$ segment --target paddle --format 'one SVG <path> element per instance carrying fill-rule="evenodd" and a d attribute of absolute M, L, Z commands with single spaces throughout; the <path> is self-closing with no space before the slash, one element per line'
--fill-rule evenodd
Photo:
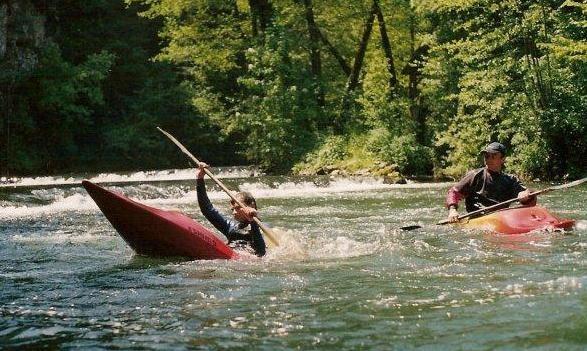
<path fill-rule="evenodd" d="M 490 206 L 477 210 L 461 215 L 457 216 L 457 221 L 467 218 L 476 214 L 482 213 L 485 215 L 500 209 L 505 205 L 520 201 L 518 198 L 512 198 L 512 199 Z M 575 181 L 557 186 L 550 187 L 548 188 L 530 193 L 529 197 L 530 196 L 535 196 L 552 191 L 564 189 L 576 186 L 581 184 L 587 181 L 587 177 Z M 399 228 L 407 231 L 421 228 L 421 226 L 417 225 L 410 225 Z M 447 218 L 437 223 L 437 225 L 443 225 L 451 223 Z"/>
<path fill-rule="evenodd" d="M 232 193 L 226 186 L 211 173 L 208 169 L 204 169 L 205 173 L 218 185 L 219 185 L 236 204 L 241 207 L 245 207 Z M 275 246 L 280 246 L 272 230 L 261 222 L 256 216 L 252 218 L 266 236 Z M 200 162 L 174 137 L 170 134 L 157 126 L 158 130 L 164 134 L 175 144 L 180 148 L 182 152 L 188 156 L 199 166 Z"/>

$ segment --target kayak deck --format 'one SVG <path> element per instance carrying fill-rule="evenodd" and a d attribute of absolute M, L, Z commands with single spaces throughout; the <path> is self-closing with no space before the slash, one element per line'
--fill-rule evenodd
<path fill-rule="evenodd" d="M 221 240 L 209 230 L 193 219 L 181 213 L 159 209 L 145 205 L 99 186 L 85 179 L 82 184 L 105 216 L 129 246 L 137 253 L 142 255 L 162 257 L 177 256 L 187 257 L 193 259 L 229 259 L 236 258 L 237 254 Z"/>
<path fill-rule="evenodd" d="M 522 207 L 510 208 L 497 211 L 484 216 L 471 219 L 461 224 L 463 227 L 470 228 L 488 230 L 503 234 L 521 234 L 533 231 L 555 229 L 567 230 L 572 228 L 575 224 L 575 220 L 565 219 L 561 219 L 553 215 L 543 207 L 536 206 L 530 207 Z"/>

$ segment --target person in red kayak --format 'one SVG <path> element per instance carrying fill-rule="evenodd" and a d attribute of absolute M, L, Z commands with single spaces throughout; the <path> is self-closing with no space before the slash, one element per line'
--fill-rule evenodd
<path fill-rule="evenodd" d="M 197 183 L 196 187 L 199 207 L 203 215 L 223 234 L 227 237 L 229 246 L 239 249 L 246 248 L 252 248 L 257 256 L 264 256 L 266 252 L 266 246 L 259 227 L 252 217 L 257 217 L 257 208 L 256 201 L 250 193 L 246 192 L 239 192 L 234 196 L 246 207 L 241 207 L 233 201 L 230 203 L 234 220 L 228 217 L 223 215 L 215 208 L 214 208 L 207 195 L 204 179 L 205 173 L 204 169 L 210 167 L 206 164 L 200 161 L 197 173 Z"/>
<path fill-rule="evenodd" d="M 484 158 L 485 167 L 468 172 L 455 186 L 451 187 L 447 194 L 446 205 L 449 211 L 447 219 L 451 222 L 457 222 L 459 214 L 457 210 L 459 201 L 465 198 L 466 211 L 470 212 L 503 202 L 517 197 L 523 205 L 532 206 L 536 204 L 536 196 L 530 196 L 531 191 L 522 184 L 517 177 L 502 172 L 505 161 L 506 153 L 506 149 L 504 145 L 498 142 L 492 142 L 485 147 L 481 152 Z"/>

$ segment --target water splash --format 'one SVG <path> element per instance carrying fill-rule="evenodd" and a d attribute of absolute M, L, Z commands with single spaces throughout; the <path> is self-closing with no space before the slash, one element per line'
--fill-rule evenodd
<path fill-rule="evenodd" d="M 270 185 L 260 182 L 244 183 L 238 187 L 242 191 L 248 191 L 255 194 L 256 197 L 263 197 L 267 198 L 274 197 L 315 197 L 319 195 L 329 194 L 358 192 L 379 190 L 406 189 L 436 189 L 446 187 L 448 184 L 440 183 L 420 183 L 398 184 L 388 184 L 384 183 L 383 179 L 373 178 L 334 178 L 329 181 L 326 186 L 320 186 L 313 182 L 307 181 L 296 182 L 288 181 L 277 183 Z"/>
<path fill-rule="evenodd" d="M 272 229 L 276 235 L 279 245 L 280 246 L 269 245 L 267 260 L 271 261 L 275 260 L 284 261 L 299 261 L 307 259 L 310 257 L 309 250 L 302 235 L 300 233 L 282 228 L 274 227 Z"/>
<path fill-rule="evenodd" d="M 318 184 L 308 181 L 296 182 L 286 181 L 281 183 L 277 182 L 270 185 L 262 182 L 247 182 L 240 185 L 238 189 L 252 192 L 257 199 L 268 198 L 310 198 L 319 196 L 326 197 L 338 196 L 343 193 L 370 192 L 384 190 L 423 188 L 440 188 L 442 184 L 416 184 L 396 185 L 384 184 L 382 180 L 371 178 L 359 179 L 335 179 L 324 184 Z M 17 194 L 12 196 L 10 201 L 3 201 L 0 210 L 0 219 L 21 218 L 25 217 L 44 216 L 62 212 L 75 211 L 98 211 L 97 207 L 83 188 L 76 186 L 65 191 L 59 188 L 39 189 L 32 190 L 30 195 Z M 173 209 L 178 205 L 197 204 L 197 195 L 193 185 L 161 184 L 144 184 L 120 186 L 108 186 L 109 189 L 122 193 L 134 200 L 153 206 Z M 214 201 L 229 200 L 224 192 L 213 186 L 209 186 L 208 193 L 209 198 Z M 100 176 L 104 181 L 107 177 L 111 180 L 118 179 L 119 175 Z M 131 178 L 136 180 L 148 173 L 138 172 Z M 396 197 L 408 196 L 398 190 Z M 159 176 L 166 171 L 158 171 Z M 42 205 L 34 204 L 34 202 L 43 203 Z M 22 201 L 27 204 L 21 206 Z"/>
<path fill-rule="evenodd" d="M 97 211 L 98 208 L 89 195 L 84 195 L 80 193 L 65 197 L 59 196 L 55 198 L 51 204 L 38 206 L 33 205 L 15 206 L 3 206 L 0 209 L 0 219 L 15 219 L 27 217 L 47 216 L 57 213 L 79 211 Z"/>
<path fill-rule="evenodd" d="M 68 177 L 59 176 L 55 177 L 50 176 L 30 177 L 16 178 L 6 179 L 0 183 L 0 188 L 4 187 L 9 188 L 39 186 L 51 186 L 79 184 L 84 178 L 96 183 L 130 183 L 143 182 L 193 180 L 195 177 L 195 168 L 189 168 L 187 169 L 177 169 L 163 170 L 143 171 L 128 173 L 101 173 L 97 175 L 79 175 Z M 256 177 L 261 176 L 262 172 L 258 168 L 251 166 L 236 166 L 232 167 L 223 167 L 213 168 L 216 178 L 233 178 Z"/>
<path fill-rule="evenodd" d="M 576 220 L 575 228 L 580 231 L 586 231 L 587 229 L 587 220 L 578 220 L 577 222 Z"/>
<path fill-rule="evenodd" d="M 334 239 L 326 238 L 315 239 L 311 243 L 307 244 L 312 248 L 310 258 L 322 259 L 345 258 L 363 256 L 373 254 L 379 252 L 381 246 L 379 242 L 361 242 L 342 236 L 338 236 Z"/>

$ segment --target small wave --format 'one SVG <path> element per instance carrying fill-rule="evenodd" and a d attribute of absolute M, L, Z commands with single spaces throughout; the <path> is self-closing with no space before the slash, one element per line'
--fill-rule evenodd
<path fill-rule="evenodd" d="M 191 180 L 195 179 L 196 168 L 190 168 L 188 169 L 177 169 L 154 171 L 141 171 L 126 175 L 113 173 L 103 173 L 89 179 L 90 181 L 98 183 L 110 183 L 114 182 L 118 183 L 131 182 L 164 181 L 170 181 Z M 255 167 L 236 166 L 234 167 L 222 167 L 214 169 L 215 176 L 218 178 L 232 178 L 255 177 L 262 175 L 262 173 Z"/>
<path fill-rule="evenodd" d="M 48 215 L 61 212 L 72 211 L 94 210 L 98 210 L 98 208 L 89 195 L 75 194 L 62 198 L 58 198 L 52 203 L 48 205 L 36 206 L 5 206 L 0 209 L 0 219 L 10 219 L 37 216 Z"/>
<path fill-rule="evenodd" d="M 503 289 L 498 292 L 499 294 L 513 298 L 533 296 L 546 293 L 567 294 L 573 291 L 581 290 L 586 282 L 586 277 L 574 277 L 565 276 L 542 282 L 534 282 L 530 281 L 522 283 L 509 284 Z"/>
<path fill-rule="evenodd" d="M 272 229 L 276 235 L 276 239 L 279 243 L 279 246 L 269 245 L 270 249 L 268 251 L 267 260 L 276 260 L 280 261 L 289 260 L 298 261 L 306 259 L 310 257 L 307 246 L 304 243 L 305 241 L 301 234 L 294 231 L 275 227 Z"/>
<path fill-rule="evenodd" d="M 90 232 L 75 232 L 57 231 L 57 232 L 38 234 L 27 235 L 19 234 L 12 235 L 8 240 L 21 243 L 49 243 L 54 244 L 75 243 L 75 244 L 101 241 L 105 236 Z"/>
<path fill-rule="evenodd" d="M 583 231 L 587 231 L 587 220 L 577 220 L 575 224 L 575 228 L 578 230 Z"/>
<path fill-rule="evenodd" d="M 0 184 L 0 187 L 9 187 L 32 186 L 60 185 L 75 184 L 81 182 L 81 178 L 71 177 L 60 177 L 43 176 L 39 177 L 35 177 L 15 178 L 4 184 Z"/>
<path fill-rule="evenodd" d="M 553 280 L 547 281 L 541 284 L 546 290 L 555 292 L 564 293 L 571 291 L 580 290 L 587 281 L 587 277 L 572 277 L 564 276 Z"/>
<path fill-rule="evenodd" d="M 344 258 L 362 256 L 372 254 L 378 252 L 382 246 L 377 242 L 372 242 L 368 243 L 356 241 L 343 236 L 339 236 L 332 240 L 329 239 L 317 240 L 307 245 L 311 248 L 311 258 L 329 259 L 338 258 Z"/>
<path fill-rule="evenodd" d="M 158 181 L 170 181 L 193 180 L 195 177 L 195 168 L 178 169 L 147 171 L 142 171 L 125 174 L 111 173 L 103 173 L 93 176 L 84 175 L 67 177 L 61 176 L 54 177 L 50 176 L 29 177 L 5 179 L 0 183 L 0 187 L 23 187 L 79 184 L 82 180 L 87 178 L 93 182 L 100 183 L 124 183 Z M 263 174 L 255 167 L 247 166 L 236 166 L 232 167 L 219 167 L 214 169 L 216 178 L 232 178 L 257 177 Z"/>
<path fill-rule="evenodd" d="M 256 198 L 298 198 L 340 196 L 337 194 L 375 191 L 386 189 L 437 188 L 443 184 L 418 184 L 396 185 L 384 184 L 382 180 L 370 178 L 362 179 L 335 179 L 324 185 L 318 185 L 311 181 L 274 183 L 270 185 L 260 182 L 243 183 L 238 190 L 252 192 Z M 32 196 L 27 195 L 16 203 L 4 202 L 0 212 L 0 219 L 17 218 L 28 216 L 40 216 L 68 211 L 89 210 L 97 210 L 98 208 L 82 188 L 74 188 L 80 192 L 67 196 L 72 193 L 53 189 L 33 190 Z M 169 185 L 163 186 L 150 184 L 146 185 L 142 184 L 138 186 L 108 188 L 125 194 L 132 199 L 151 206 L 168 208 L 183 204 L 197 204 L 197 194 L 195 190 L 187 190 L 182 186 Z M 214 201 L 228 200 L 227 196 L 223 191 L 210 187 L 208 194 L 209 198 Z M 115 175 L 110 178 L 106 175 L 95 178 L 104 181 L 114 181 L 124 176 Z M 146 172 L 137 172 L 131 178 L 135 180 L 146 176 Z M 52 202 L 46 205 L 28 204 L 35 201 Z M 191 170 L 189 179 L 194 178 Z M 23 199 L 27 205 L 20 205 Z M 158 171 L 159 175 L 165 171 Z"/>
<path fill-rule="evenodd" d="M 315 197 L 319 194 L 325 194 L 368 191 L 391 189 L 408 189 L 439 188 L 446 187 L 446 184 L 440 183 L 431 184 L 427 183 L 391 184 L 385 184 L 382 179 L 372 178 L 337 178 L 330 181 L 327 186 L 320 186 L 311 181 L 295 182 L 286 182 L 274 184 L 271 186 L 260 182 L 250 183 L 244 183 L 238 188 L 242 191 L 248 191 L 261 198 L 280 197 Z"/>

